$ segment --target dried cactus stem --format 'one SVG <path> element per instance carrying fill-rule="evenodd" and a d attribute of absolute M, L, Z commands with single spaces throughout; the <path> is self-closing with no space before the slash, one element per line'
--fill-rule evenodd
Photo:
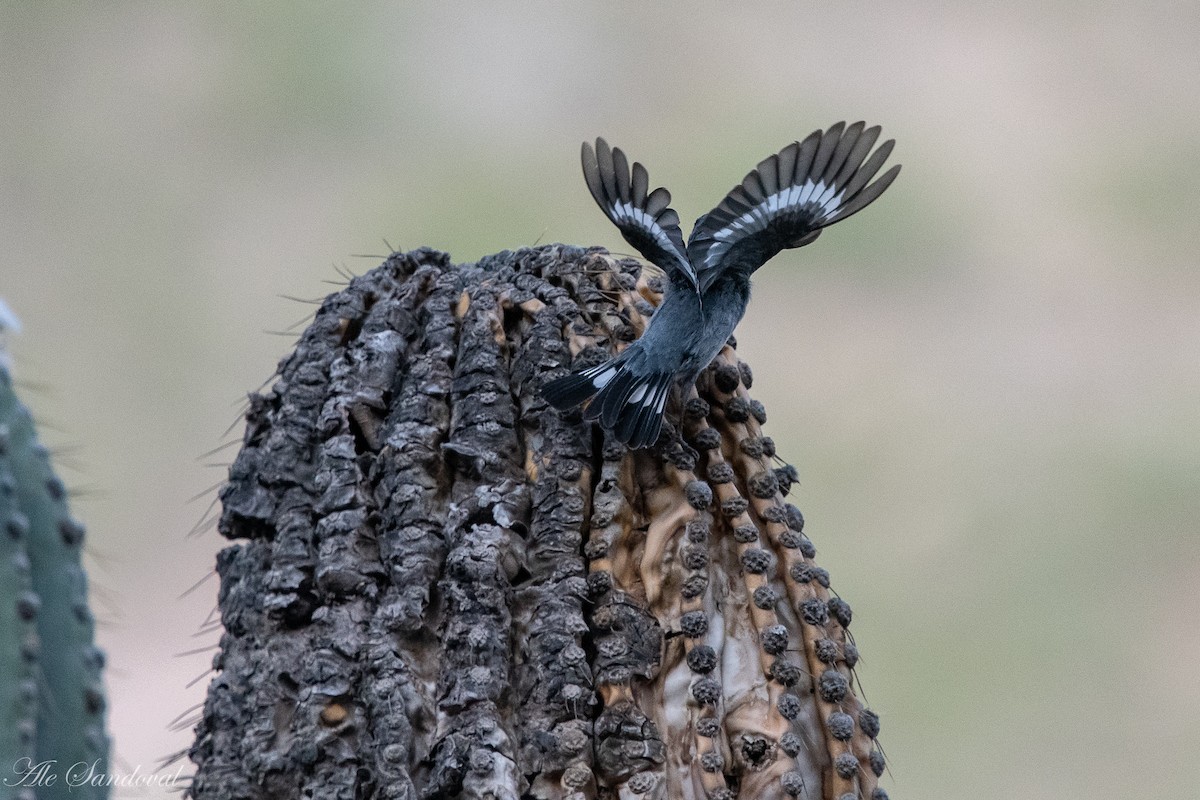
<path fill-rule="evenodd" d="M 875 797 L 881 756 L 873 745 L 878 731 L 877 717 L 865 709 L 851 690 L 853 665 L 858 660 L 847 630 L 829 609 L 831 600 L 827 573 L 816 566 L 804 550 L 812 546 L 779 517 L 778 511 L 783 505 L 783 497 L 771 488 L 775 483 L 770 463 L 759 448 L 741 446 L 728 448 L 740 475 L 763 477 L 756 491 L 750 491 L 751 506 L 763 525 L 777 553 L 784 554 L 782 573 L 790 600 L 798 615 L 808 669 L 816 683 L 816 696 L 829 755 L 824 784 L 829 797 L 850 796 Z M 744 385 L 726 393 L 714 386 L 728 408 L 735 397 L 739 402 L 729 429 L 738 442 L 762 441 L 760 421 L 750 412 L 752 401 Z M 732 371 L 742 366 L 732 348 L 726 348 L 717 359 L 720 366 Z M 849 608 L 842 600 L 833 601 L 845 610 L 843 617 L 848 618 Z M 861 721 L 867 715 L 869 735 Z"/>
<path fill-rule="evenodd" d="M 632 262 L 558 245 L 492 256 L 475 265 L 451 266 L 446 256 L 426 250 L 397 255 L 327 300 L 268 394 L 253 398 L 244 444 L 223 491 L 222 534 L 244 540 L 221 556 L 222 614 L 227 631 L 192 754 L 199 765 L 192 793 L 201 800 L 290 795 L 469 798 L 534 796 L 548 800 L 721 800 L 873 793 L 873 781 L 855 773 L 882 765 L 871 745 L 878 720 L 857 706 L 848 681 L 857 654 L 844 631 L 849 607 L 830 595 L 798 514 L 781 499 L 795 472 L 771 467 L 774 445 L 761 434 L 762 408 L 745 393 L 753 377 L 730 348 L 702 377 L 697 394 L 672 404 L 669 424 L 654 449 L 631 452 L 575 412 L 553 412 L 537 392 L 548 378 L 608 359 L 643 332 L 663 286 Z"/>

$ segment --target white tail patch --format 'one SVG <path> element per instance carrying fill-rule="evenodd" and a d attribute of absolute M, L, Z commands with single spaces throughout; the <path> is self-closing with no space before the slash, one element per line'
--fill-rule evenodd
<path fill-rule="evenodd" d="M 642 403 L 645 407 L 650 408 L 654 406 L 657 398 L 661 395 L 661 388 L 656 388 L 655 390 L 646 394 L 642 401 Z"/>
<path fill-rule="evenodd" d="M 595 374 L 591 375 L 591 381 L 594 388 L 598 391 L 606 386 L 613 378 L 618 371 L 612 367 L 607 367 Z M 595 368 L 598 370 L 602 368 Z"/>
<path fill-rule="evenodd" d="M 635 404 L 640 402 L 645 395 L 649 384 L 643 382 L 629 398 L 627 401 L 628 404 Z"/>
<path fill-rule="evenodd" d="M 656 413 L 662 414 L 668 396 L 671 384 L 668 382 L 664 387 L 660 394 L 656 407 Z"/>

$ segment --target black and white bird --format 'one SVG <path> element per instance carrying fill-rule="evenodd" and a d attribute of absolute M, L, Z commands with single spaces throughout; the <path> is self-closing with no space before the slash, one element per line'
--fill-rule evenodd
<path fill-rule="evenodd" d="M 606 363 L 548 382 L 541 391 L 554 407 L 564 411 L 590 400 L 583 418 L 597 421 L 633 449 L 650 446 L 658 439 L 668 395 L 676 383 L 686 391 L 718 354 L 744 314 L 750 295 L 750 275 L 780 251 L 812 243 L 823 229 L 856 213 L 880 196 L 901 170 L 898 164 L 870 183 L 893 149 L 894 141 L 889 139 L 871 153 L 881 129 L 858 122 L 848 126 L 841 122 L 793 143 L 758 164 L 714 209 L 697 220 L 685 248 L 677 213 L 669 207 L 671 196 L 664 187 L 649 191 L 647 170 L 638 162 L 630 166 L 624 153 L 599 139 L 582 147 L 583 173 L 592 196 L 628 242 L 668 277 L 664 299 L 640 339 Z"/>

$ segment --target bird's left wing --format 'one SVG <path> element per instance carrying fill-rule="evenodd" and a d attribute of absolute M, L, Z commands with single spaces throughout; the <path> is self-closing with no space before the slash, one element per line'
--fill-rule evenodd
<path fill-rule="evenodd" d="M 669 207 L 671 193 L 660 187 L 648 193 L 648 173 L 640 163 L 635 162 L 631 169 L 624 153 L 618 148 L 610 148 L 603 138 L 597 138 L 595 148 L 585 142 L 582 147 L 582 163 L 585 180 L 594 199 L 611 221 L 618 227 L 626 241 L 639 251 L 645 258 L 669 274 L 680 275 L 695 289 L 697 285 L 696 275 L 687 258 L 677 213 Z"/>
<path fill-rule="evenodd" d="M 897 164 L 868 186 L 889 155 L 895 142 L 888 140 L 867 157 L 880 133 L 880 127 L 865 129 L 863 121 L 847 126 L 839 122 L 823 132 L 819 130 L 764 160 L 710 212 L 697 221 L 687 245 L 687 254 L 696 271 L 701 291 L 705 290 L 726 267 L 734 266 L 752 272 L 784 248 L 800 247 L 815 240 L 823 228 L 848 217 L 871 203 L 889 186 L 901 168 Z"/>

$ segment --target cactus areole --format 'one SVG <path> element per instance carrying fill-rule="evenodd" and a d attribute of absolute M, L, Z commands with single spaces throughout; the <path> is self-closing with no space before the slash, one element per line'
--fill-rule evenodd
<path fill-rule="evenodd" d="M 425 249 L 396 255 L 326 299 L 270 389 L 251 398 L 243 444 L 221 494 L 220 531 L 237 542 L 218 558 L 224 636 L 191 756 L 198 766 L 191 792 L 196 798 L 883 798 L 877 716 L 860 705 L 851 678 L 858 654 L 849 637 L 850 607 L 832 594 L 798 510 L 784 499 L 796 476 L 764 434 L 765 408 L 751 397 L 752 373 L 730 342 L 700 375 L 694 392 L 672 391 L 657 444 L 633 451 L 578 409 L 560 413 L 544 400 L 540 388 L 550 380 L 603 363 L 638 339 L 661 299 L 662 281 L 602 250 L 550 245 L 452 266 L 448 255 Z"/>

